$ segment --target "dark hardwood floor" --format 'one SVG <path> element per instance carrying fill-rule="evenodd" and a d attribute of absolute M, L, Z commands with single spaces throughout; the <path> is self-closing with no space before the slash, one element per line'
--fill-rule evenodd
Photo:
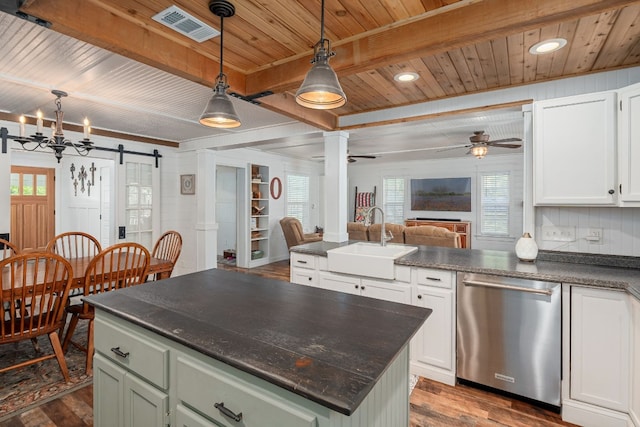
<path fill-rule="evenodd" d="M 562 421 L 560 415 L 519 400 L 488 392 L 464 385 L 452 387 L 421 377 L 410 397 L 410 427 L 439 427 L 472 426 L 483 427 L 496 426 L 533 427 L 574 426 Z M 29 427 L 33 426 L 44 427 L 81 427 L 93 425 L 92 408 L 93 387 L 89 385 L 48 402 L 1 422 L 0 427 Z M 289 261 L 282 261 L 249 270 L 219 263 L 218 268 L 289 281 Z"/>

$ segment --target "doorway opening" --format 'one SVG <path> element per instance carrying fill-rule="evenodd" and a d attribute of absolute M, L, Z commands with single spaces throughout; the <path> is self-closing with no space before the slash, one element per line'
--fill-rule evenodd
<path fill-rule="evenodd" d="M 245 181 L 246 169 L 231 166 L 217 165 L 216 170 L 216 221 L 218 225 L 217 244 L 218 263 L 246 268 L 248 265 L 246 240 L 242 237 L 246 229 L 245 225 L 246 217 L 244 213 L 246 204 Z"/>

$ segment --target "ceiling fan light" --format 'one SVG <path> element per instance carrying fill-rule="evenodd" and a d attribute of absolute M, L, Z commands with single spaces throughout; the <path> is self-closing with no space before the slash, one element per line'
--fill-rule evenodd
<path fill-rule="evenodd" d="M 331 109 L 343 106 L 346 102 L 346 96 L 342 89 L 335 73 L 328 63 L 328 59 L 323 57 L 319 54 L 310 70 L 307 74 L 302 85 L 298 90 L 296 94 L 296 102 L 305 107 L 315 109 Z"/>
<path fill-rule="evenodd" d="M 486 145 L 480 144 L 476 145 L 471 148 L 471 152 L 476 158 L 480 159 L 484 158 L 488 151 L 488 149 Z"/>
<path fill-rule="evenodd" d="M 199 120 L 199 123 L 206 126 L 220 128 L 232 128 L 239 127 L 241 124 L 240 120 L 230 99 L 226 93 L 226 85 L 221 80 L 217 84 L 213 95 L 208 102 Z"/>

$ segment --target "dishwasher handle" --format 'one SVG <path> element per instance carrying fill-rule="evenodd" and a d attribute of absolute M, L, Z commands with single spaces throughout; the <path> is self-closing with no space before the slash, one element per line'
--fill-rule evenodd
<path fill-rule="evenodd" d="M 551 296 L 553 291 L 550 289 L 537 289 L 527 288 L 511 285 L 489 282 L 477 280 L 463 280 L 463 283 L 468 286 L 476 286 L 496 288 L 503 289 L 519 291 L 544 295 Z"/>

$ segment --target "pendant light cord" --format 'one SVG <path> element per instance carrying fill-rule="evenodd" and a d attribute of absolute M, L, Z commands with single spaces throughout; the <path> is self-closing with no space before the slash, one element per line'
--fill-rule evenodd
<path fill-rule="evenodd" d="M 223 30 L 224 17 L 220 15 L 220 68 L 220 72 L 218 77 L 221 81 L 222 80 L 224 75 L 223 72 L 223 46 L 224 28 Z"/>
<path fill-rule="evenodd" d="M 320 43 L 323 44 L 324 44 L 324 7 L 325 3 L 324 0 L 321 0 L 321 36 Z"/>

